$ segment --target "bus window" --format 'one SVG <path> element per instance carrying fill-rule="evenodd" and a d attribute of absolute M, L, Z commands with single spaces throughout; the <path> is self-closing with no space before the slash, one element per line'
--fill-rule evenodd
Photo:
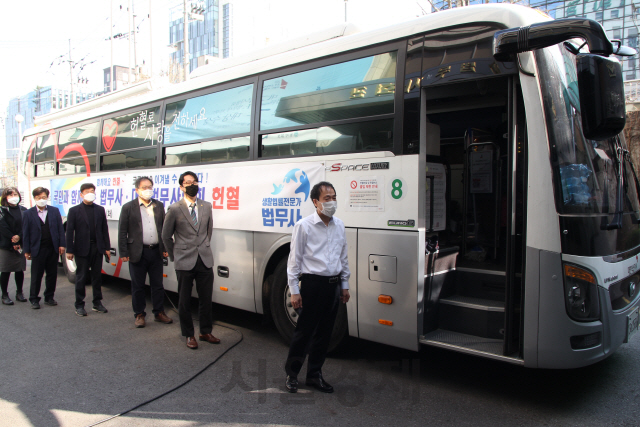
<path fill-rule="evenodd" d="M 91 156 L 90 158 L 83 157 L 79 157 L 71 159 L 64 159 L 59 161 L 59 168 L 58 175 L 79 174 L 87 174 L 87 163 L 95 168 L 95 156 Z"/>
<path fill-rule="evenodd" d="M 253 94 L 253 84 L 243 86 L 183 100 L 166 105 L 165 122 L 163 145 L 207 139 L 250 132 L 252 98 Z"/>
<path fill-rule="evenodd" d="M 162 138 L 162 134 L 160 112 L 160 106 L 156 106 L 132 113 L 104 120 L 102 131 L 102 141 L 100 152 L 104 153 L 156 145 Z"/>
<path fill-rule="evenodd" d="M 48 163 L 37 164 L 36 167 L 36 177 L 52 176 L 56 174 L 55 165 L 56 164 L 52 162 L 48 162 Z"/>
<path fill-rule="evenodd" d="M 319 123 L 328 121 L 392 113 L 394 112 L 395 77 L 396 71 L 396 52 L 390 52 L 279 77 L 265 81 L 263 85 L 260 124 L 260 130 L 271 130 L 305 124 Z"/>
<path fill-rule="evenodd" d="M 353 151 L 376 150 L 393 150 L 393 119 L 384 120 L 363 122 L 344 125 L 325 127 L 263 135 L 261 139 L 262 149 L 261 157 L 271 157 L 294 156 L 309 154 L 329 153 Z"/>
<path fill-rule="evenodd" d="M 241 137 L 222 139 L 193 144 L 166 147 L 164 150 L 165 158 L 165 165 L 191 164 L 203 162 L 207 163 L 222 162 L 236 160 L 244 160 L 249 158 L 249 150 L 250 136 L 243 136 Z"/>
<path fill-rule="evenodd" d="M 59 151 L 59 157 L 74 157 L 85 154 L 94 154 L 96 153 L 99 130 L 99 122 L 95 122 L 93 123 L 87 124 L 61 131 L 60 134 L 58 143 Z"/>
<path fill-rule="evenodd" d="M 38 163 L 46 161 L 51 161 L 55 160 L 55 144 L 56 138 L 55 133 L 40 134 L 37 138 L 36 150 L 35 157 L 35 161 Z"/>
<path fill-rule="evenodd" d="M 157 151 L 154 147 L 153 149 L 139 150 L 122 153 L 101 156 L 101 170 L 108 170 L 131 169 L 152 167 L 156 167 Z"/>

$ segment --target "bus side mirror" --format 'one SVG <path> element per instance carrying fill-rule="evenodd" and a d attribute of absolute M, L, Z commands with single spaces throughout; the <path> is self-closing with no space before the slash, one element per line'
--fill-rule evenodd
<path fill-rule="evenodd" d="M 593 54 L 578 54 L 576 60 L 576 64 L 583 132 L 585 138 L 593 140 L 603 140 L 613 137 L 621 132 L 625 125 L 626 116 L 625 105 L 625 97 L 621 65 L 617 60 Z"/>

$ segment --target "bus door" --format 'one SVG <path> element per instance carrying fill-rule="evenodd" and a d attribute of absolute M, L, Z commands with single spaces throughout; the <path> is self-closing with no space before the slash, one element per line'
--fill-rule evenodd
<path fill-rule="evenodd" d="M 481 33 L 478 39 L 448 49 L 437 43 L 430 50 L 429 36 L 425 37 L 421 87 L 421 154 L 425 155 L 425 225 L 426 233 L 424 318 L 422 343 L 508 360 L 521 359 L 522 277 L 523 252 L 522 248 L 523 166 L 524 155 L 521 151 L 524 128 L 517 125 L 525 122 L 517 77 L 508 70 L 491 69 L 491 64 L 473 56 L 490 50 L 484 47 L 492 38 L 483 39 Z M 428 60 L 438 64 L 434 71 L 428 70 Z M 447 58 L 458 59 L 457 63 L 445 66 Z"/>

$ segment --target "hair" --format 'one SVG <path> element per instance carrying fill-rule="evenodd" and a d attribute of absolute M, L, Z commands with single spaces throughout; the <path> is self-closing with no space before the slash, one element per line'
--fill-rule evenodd
<path fill-rule="evenodd" d="M 135 189 L 138 189 L 140 186 L 142 181 L 146 180 L 150 181 L 152 186 L 153 186 L 154 183 L 151 177 L 145 176 L 141 176 L 136 179 L 134 183 Z"/>
<path fill-rule="evenodd" d="M 42 194 L 42 193 L 46 193 L 47 197 L 49 197 L 50 193 L 49 189 L 48 189 L 44 187 L 36 187 L 32 192 L 32 194 L 34 198 Z"/>
<path fill-rule="evenodd" d="M 187 172 L 182 173 L 179 178 L 179 185 L 182 186 L 183 184 L 184 178 L 187 176 L 192 176 L 197 183 L 198 179 L 197 175 L 193 172 L 189 171 L 185 171 Z"/>
<path fill-rule="evenodd" d="M 82 184 L 80 188 L 80 193 L 83 193 L 85 190 L 90 189 L 96 189 L 95 185 L 91 183 L 84 183 L 86 184 Z"/>
<path fill-rule="evenodd" d="M 3 206 L 9 206 L 7 199 L 10 193 L 14 192 L 17 193 L 20 198 L 20 200 L 18 204 L 22 201 L 21 196 L 19 190 L 15 187 L 8 187 L 3 190 L 2 195 L 0 199 L 0 205 Z"/>
<path fill-rule="evenodd" d="M 313 186 L 310 193 L 310 198 L 313 200 L 319 200 L 321 192 L 321 188 L 325 187 L 326 188 L 330 188 L 334 190 L 335 193 L 335 189 L 334 186 L 330 183 L 326 181 L 321 181 Z"/>

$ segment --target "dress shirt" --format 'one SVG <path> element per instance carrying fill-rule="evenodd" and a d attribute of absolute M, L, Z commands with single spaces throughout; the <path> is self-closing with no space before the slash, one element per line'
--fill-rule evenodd
<path fill-rule="evenodd" d="M 316 211 L 312 214 L 298 221 L 294 227 L 287 266 L 288 284 L 292 294 L 299 294 L 299 279 L 302 274 L 311 274 L 329 277 L 340 275 L 342 289 L 349 289 L 348 281 L 350 276 L 350 272 L 348 264 L 348 248 L 346 240 L 344 223 L 334 215 L 326 226 Z"/>
<path fill-rule="evenodd" d="M 48 211 L 48 209 L 46 205 L 42 211 L 38 206 L 37 209 L 38 215 L 42 222 L 43 224 L 44 222 L 45 224 Z"/>
<path fill-rule="evenodd" d="M 156 225 L 155 223 L 154 212 L 155 203 L 151 202 L 149 204 L 145 204 L 140 198 L 140 211 L 142 220 L 143 240 L 143 245 L 153 245 L 158 244 L 158 237 Z"/>
<path fill-rule="evenodd" d="M 186 197 L 182 199 L 185 201 L 185 202 L 189 212 L 191 215 L 191 210 L 192 210 L 191 206 L 192 202 L 190 202 Z M 197 204 L 198 206 L 198 204 L 197 197 L 194 203 L 195 203 L 195 210 L 196 218 L 199 222 L 198 212 Z"/>

